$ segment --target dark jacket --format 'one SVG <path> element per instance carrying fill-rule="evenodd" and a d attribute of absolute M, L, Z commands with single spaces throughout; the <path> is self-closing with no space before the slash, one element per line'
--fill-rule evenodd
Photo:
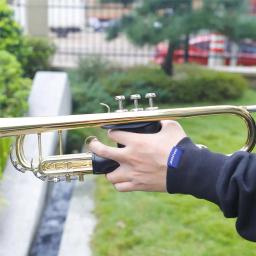
<path fill-rule="evenodd" d="M 199 198 L 208 200 L 218 205 L 221 209 L 226 217 L 237 218 L 236 227 L 239 234 L 247 240 L 256 241 L 256 154 L 244 152 L 237 152 L 230 156 L 213 153 L 206 149 L 201 149 L 194 145 L 189 138 L 184 138 L 172 151 L 168 161 L 167 184 L 167 189 L 169 193 L 174 193 L 189 194 Z"/>

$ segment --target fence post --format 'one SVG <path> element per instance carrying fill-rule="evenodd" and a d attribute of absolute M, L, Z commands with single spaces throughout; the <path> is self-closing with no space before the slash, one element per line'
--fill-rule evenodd
<path fill-rule="evenodd" d="M 32 0 L 27 0 L 26 8 L 27 22 L 27 31 L 29 35 L 33 36 L 44 37 L 48 35 L 48 0 L 36 0 L 38 1 Z"/>

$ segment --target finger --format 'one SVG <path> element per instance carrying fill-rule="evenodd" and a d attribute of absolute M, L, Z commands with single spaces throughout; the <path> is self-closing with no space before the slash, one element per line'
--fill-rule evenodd
<path fill-rule="evenodd" d="M 89 150 L 100 156 L 105 158 L 114 160 L 118 162 L 122 160 L 125 156 L 125 155 L 122 148 L 116 148 L 108 146 L 102 143 L 96 139 L 95 139 L 91 141 L 88 146 Z"/>
<path fill-rule="evenodd" d="M 122 183 L 118 183 L 114 185 L 117 191 L 122 192 L 130 192 L 134 191 L 134 185 L 130 182 L 120 182 Z"/>
<path fill-rule="evenodd" d="M 113 184 L 126 182 L 130 182 L 131 180 L 128 170 L 127 170 L 123 168 L 121 169 L 120 167 L 118 168 L 114 171 L 110 173 L 109 172 L 106 176 L 107 180 L 111 182 Z"/>
<path fill-rule="evenodd" d="M 142 134 L 140 134 L 129 132 L 114 130 L 109 130 L 108 133 L 109 138 L 117 143 L 124 145 L 127 145 L 132 142 L 140 139 Z"/>

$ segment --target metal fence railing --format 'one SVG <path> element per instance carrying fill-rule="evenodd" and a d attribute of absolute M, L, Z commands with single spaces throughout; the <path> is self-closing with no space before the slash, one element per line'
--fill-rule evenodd
<path fill-rule="evenodd" d="M 116 62 L 126 65 L 144 64 L 149 62 L 153 59 L 154 47 L 135 47 L 124 35 L 112 41 L 106 40 L 106 29 L 119 19 L 124 14 L 130 11 L 132 7 L 126 7 L 116 4 L 100 4 L 96 1 L 74 0 L 47 0 L 49 1 L 39 0 L 35 1 L 29 0 L 15 0 L 11 3 L 14 10 L 16 20 L 20 23 L 26 32 L 33 35 L 36 30 L 36 35 L 47 37 L 55 43 L 57 50 L 53 63 L 56 66 L 75 66 L 79 57 L 95 55 L 100 55 Z"/>
<path fill-rule="evenodd" d="M 132 11 L 133 5 L 125 6 L 121 4 L 111 3 L 101 5 L 99 0 L 8 0 L 14 10 L 15 18 L 22 26 L 27 35 L 45 37 L 54 42 L 57 50 L 53 60 L 53 65 L 59 67 L 75 67 L 80 57 L 85 57 L 95 55 L 99 55 L 125 66 L 129 66 L 139 64 L 146 64 L 154 60 L 156 62 L 160 64 L 163 60 L 163 56 L 166 56 L 167 46 L 160 47 L 161 43 L 153 47 L 138 47 L 131 43 L 124 34 L 109 42 L 106 38 L 107 35 L 106 30 L 116 22 L 124 15 Z M 184 61 L 195 62 L 199 64 L 212 66 L 215 65 L 241 65 L 250 66 L 255 65 L 256 61 L 255 52 L 256 46 L 256 42 L 247 42 L 242 40 L 236 45 L 227 38 L 221 39 L 221 47 L 219 40 L 214 39 L 211 31 L 199 31 L 194 35 L 187 35 L 183 38 L 180 38 L 180 45 L 174 54 L 174 61 L 177 63 L 183 63 Z M 253 12 L 255 6 L 256 0 L 251 0 L 250 12 Z M 192 0 L 200 6 L 201 0 Z M 196 46 L 196 52 L 192 46 Z"/>

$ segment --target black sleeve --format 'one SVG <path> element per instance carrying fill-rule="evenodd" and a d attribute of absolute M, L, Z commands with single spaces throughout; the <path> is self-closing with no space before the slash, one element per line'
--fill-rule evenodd
<path fill-rule="evenodd" d="M 185 138 L 175 147 L 179 153 L 179 158 L 174 165 L 170 164 L 168 159 L 167 186 L 167 191 L 170 193 L 190 194 L 198 198 L 205 199 L 219 205 L 225 216 L 229 218 L 237 217 L 236 227 L 239 234 L 247 240 L 256 241 L 256 154 L 244 152 L 237 152 L 230 156 L 213 153 L 206 149 L 201 149 L 194 145 L 189 138 Z M 172 159 L 177 156 L 172 153 Z"/>

